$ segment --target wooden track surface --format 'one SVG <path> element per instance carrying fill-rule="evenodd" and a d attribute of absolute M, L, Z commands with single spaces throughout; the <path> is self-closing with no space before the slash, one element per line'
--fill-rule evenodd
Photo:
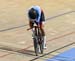
<path fill-rule="evenodd" d="M 11 0 L 13 1 L 9 0 L 1 0 L 0 3 L 0 61 L 31 61 L 29 60 L 38 61 L 45 61 L 45 60 L 54 56 L 62 52 L 67 50 L 68 49 L 75 47 L 75 40 L 74 42 L 75 38 L 75 0 L 39 0 L 41 1 L 37 0 Z M 39 57 L 36 57 L 34 52 L 33 45 L 32 37 L 30 36 L 32 36 L 32 32 L 30 31 L 25 30 L 28 28 L 28 24 L 27 11 L 29 7 L 30 7 L 34 5 L 38 5 L 44 10 L 46 18 L 45 28 L 47 39 L 47 48 L 44 53 L 44 55 L 39 55 Z"/>

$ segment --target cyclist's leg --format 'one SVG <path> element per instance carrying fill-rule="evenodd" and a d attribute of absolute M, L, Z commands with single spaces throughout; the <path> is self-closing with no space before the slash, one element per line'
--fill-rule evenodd
<path fill-rule="evenodd" d="M 45 22 L 45 18 L 43 10 L 41 13 L 40 24 L 40 28 L 42 32 L 44 43 L 44 48 L 48 48 L 46 46 L 46 37 L 44 28 Z"/>
<path fill-rule="evenodd" d="M 46 37 L 44 29 L 44 24 L 41 23 L 40 26 L 40 30 L 41 30 L 44 42 L 44 43 L 43 47 L 46 48 L 47 48 L 46 45 Z"/>

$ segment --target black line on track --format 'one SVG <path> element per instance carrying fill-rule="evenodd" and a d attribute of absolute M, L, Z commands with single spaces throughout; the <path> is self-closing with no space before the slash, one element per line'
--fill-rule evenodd
<path fill-rule="evenodd" d="M 75 12 L 75 11 L 71 11 L 63 13 L 56 15 L 55 15 L 46 19 L 47 21 L 58 17 L 68 14 Z M 0 30 L 0 32 L 2 32 L 14 29 L 24 27 L 28 25 L 29 24 L 24 24 L 26 25 L 22 25 L 9 28 Z"/>
<path fill-rule="evenodd" d="M 54 52 L 64 48 L 69 46 L 75 44 L 75 42 L 73 42 L 71 43 L 66 45 L 62 47 L 56 49 L 47 53 L 37 57 L 29 61 L 34 61 L 40 58 L 50 54 Z"/>

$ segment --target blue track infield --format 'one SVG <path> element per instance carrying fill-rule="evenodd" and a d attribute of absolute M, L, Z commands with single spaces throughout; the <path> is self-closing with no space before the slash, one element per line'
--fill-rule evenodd
<path fill-rule="evenodd" d="M 69 49 L 69 50 L 64 52 L 60 54 L 55 56 L 55 57 L 45 60 L 48 61 L 75 61 L 75 48 L 73 48 Z"/>

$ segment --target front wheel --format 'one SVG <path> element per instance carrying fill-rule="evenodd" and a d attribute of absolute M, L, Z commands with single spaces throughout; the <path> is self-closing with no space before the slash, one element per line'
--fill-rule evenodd
<path fill-rule="evenodd" d="M 43 54 L 44 49 L 43 51 L 44 48 L 43 47 L 44 42 L 42 39 L 40 45 L 39 43 L 40 47 L 41 54 Z"/>
<path fill-rule="evenodd" d="M 38 56 L 39 50 L 38 52 L 39 48 L 38 46 L 38 42 L 35 38 L 33 39 L 34 43 L 34 48 L 36 56 Z"/>

